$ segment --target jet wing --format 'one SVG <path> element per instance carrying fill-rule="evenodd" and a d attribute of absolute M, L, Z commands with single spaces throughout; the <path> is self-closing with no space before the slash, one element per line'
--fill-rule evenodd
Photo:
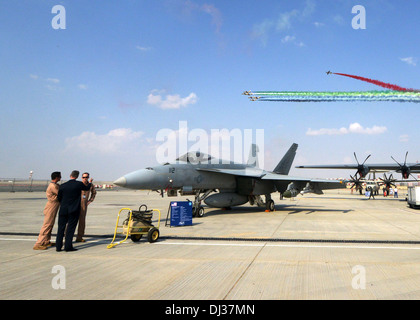
<path fill-rule="evenodd" d="M 279 181 L 288 182 L 292 182 L 315 183 L 321 185 L 326 189 L 330 186 L 334 188 L 338 185 L 343 183 L 342 181 L 334 180 L 321 179 L 317 179 L 301 177 L 285 175 L 277 174 L 272 172 L 268 172 L 260 169 L 254 168 L 239 169 L 235 169 L 197 168 L 197 170 L 202 171 L 213 172 L 232 175 L 253 178 L 257 178 L 263 180 Z"/>
<path fill-rule="evenodd" d="M 296 166 L 296 168 L 300 168 L 321 169 L 358 169 L 358 165 L 356 164 L 343 164 L 341 165 L 308 165 Z M 366 164 L 365 166 L 369 168 L 370 171 L 378 171 L 376 172 L 382 171 L 386 172 L 387 171 L 397 171 L 401 169 L 401 166 L 395 163 L 394 164 L 390 163 L 392 164 Z M 407 164 L 407 167 L 409 167 L 412 169 L 420 170 L 420 164 L 414 163 L 416 164 Z"/>
<path fill-rule="evenodd" d="M 343 181 L 337 180 L 320 179 L 314 178 L 310 178 L 293 176 L 285 175 L 281 175 L 274 173 L 268 173 L 265 175 L 260 179 L 265 180 L 281 181 L 300 182 L 306 182 L 319 184 L 325 186 L 331 185 L 331 186 L 335 185 L 336 186 L 343 183 Z"/>
<path fill-rule="evenodd" d="M 346 188 L 346 184 L 345 181 L 333 180 L 323 179 L 309 178 L 292 176 L 284 175 L 280 175 L 275 173 L 269 172 L 260 179 L 267 181 L 273 181 L 277 187 L 281 188 L 281 185 L 292 183 L 296 187 L 304 190 L 304 192 L 312 192 L 316 194 L 323 194 L 322 190 L 329 189 L 337 189 Z"/>
<path fill-rule="evenodd" d="M 212 172 L 231 175 L 244 177 L 255 178 L 264 180 L 287 181 L 292 182 L 294 181 L 309 182 L 316 179 L 305 178 L 301 177 L 295 177 L 268 172 L 260 169 L 255 168 L 235 169 L 230 169 L 208 168 L 198 168 L 195 170 L 201 171 Z M 325 182 L 330 180 L 321 180 Z"/>
<path fill-rule="evenodd" d="M 303 165 L 299 166 L 295 166 L 295 168 L 303 168 L 320 169 L 358 169 L 358 166 L 356 165 Z M 369 167 L 370 169 L 370 166 Z"/>

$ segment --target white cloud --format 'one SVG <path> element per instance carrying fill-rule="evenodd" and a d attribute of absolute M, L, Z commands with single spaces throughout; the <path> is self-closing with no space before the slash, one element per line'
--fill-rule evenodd
<path fill-rule="evenodd" d="M 310 127 L 305 134 L 310 136 L 327 135 L 334 135 L 355 134 L 366 134 L 370 135 L 375 134 L 381 134 L 387 131 L 387 128 L 383 126 L 376 126 L 376 125 L 371 128 L 365 128 L 358 123 L 351 123 L 348 128 L 343 127 L 338 129 L 334 128 L 322 128 L 318 130 L 312 130 Z"/>
<path fill-rule="evenodd" d="M 306 0 L 304 9 L 303 9 L 302 13 L 302 17 L 306 17 L 310 16 L 314 13 L 316 5 L 314 1 L 312 0 Z"/>
<path fill-rule="evenodd" d="M 188 15 L 189 15 L 195 12 L 203 12 L 207 14 L 211 17 L 211 24 L 215 26 L 216 30 L 216 33 L 219 33 L 223 23 L 223 19 L 222 16 L 221 11 L 212 4 L 206 4 L 200 5 L 195 3 L 195 2 L 187 0 L 182 2 L 181 3 L 183 14 Z"/>
<path fill-rule="evenodd" d="M 258 39 L 264 44 L 262 45 L 266 45 L 268 39 L 268 35 L 270 31 L 274 24 L 275 23 L 271 20 L 266 19 L 262 22 L 254 25 L 251 33 L 251 37 L 254 39 Z"/>
<path fill-rule="evenodd" d="M 301 41 L 297 41 L 295 36 L 286 35 L 285 37 L 281 39 L 281 42 L 284 43 L 290 43 L 294 44 L 299 47 L 302 47 L 306 45 Z"/>
<path fill-rule="evenodd" d="M 281 31 L 286 30 L 291 28 L 292 24 L 292 22 L 291 22 L 293 18 L 299 15 L 299 11 L 297 10 L 293 10 L 289 12 L 281 13 L 277 21 L 276 25 L 276 29 L 277 31 Z"/>
<path fill-rule="evenodd" d="M 51 85 L 50 84 L 46 84 L 45 87 L 46 88 L 51 91 L 58 91 L 61 89 L 57 86 Z"/>
<path fill-rule="evenodd" d="M 196 93 L 190 93 L 187 97 L 183 98 L 178 94 L 172 95 L 166 95 L 166 97 L 162 97 L 158 90 L 153 90 L 148 96 L 147 103 L 158 107 L 162 109 L 178 109 L 182 107 L 185 107 L 191 104 L 195 104 L 198 99 Z"/>
<path fill-rule="evenodd" d="M 79 89 L 83 90 L 87 90 L 88 86 L 87 88 L 87 85 L 83 84 L 79 84 L 78 87 Z"/>
<path fill-rule="evenodd" d="M 333 21 L 338 24 L 340 25 L 344 25 L 345 23 L 345 22 L 344 18 L 340 15 L 336 15 L 333 17 Z"/>
<path fill-rule="evenodd" d="M 57 84 L 61 81 L 60 80 L 56 78 L 47 78 L 46 81 L 51 82 Z"/>
<path fill-rule="evenodd" d="M 202 11 L 208 14 L 212 17 L 212 24 L 215 25 L 216 29 L 216 32 L 220 32 L 221 27 L 223 22 L 222 16 L 220 10 L 215 7 L 211 4 L 203 4 L 200 9 Z"/>
<path fill-rule="evenodd" d="M 417 64 L 418 59 L 414 57 L 407 57 L 405 58 L 400 58 L 400 60 L 410 65 L 414 66 L 418 65 Z"/>
<path fill-rule="evenodd" d="M 288 35 L 283 38 L 281 40 L 282 43 L 285 43 L 293 41 L 296 39 L 295 36 L 290 36 Z"/>
<path fill-rule="evenodd" d="M 145 52 L 145 51 L 149 51 L 153 48 L 149 47 L 144 47 L 137 45 L 136 48 L 137 50 Z"/>
<path fill-rule="evenodd" d="M 409 135 L 405 134 L 399 136 L 399 141 L 402 142 L 408 142 L 409 140 Z"/>
<path fill-rule="evenodd" d="M 96 155 L 111 154 L 121 152 L 126 153 L 127 149 L 131 149 L 133 143 L 140 142 L 140 138 L 144 133 L 140 131 L 136 132 L 129 128 L 118 128 L 101 135 L 94 132 L 86 131 L 77 136 L 66 139 L 66 147 L 65 151 L 81 152 L 87 154 L 98 154 Z"/>
<path fill-rule="evenodd" d="M 270 33 L 274 32 L 279 33 L 292 29 L 294 24 L 296 20 L 302 22 L 311 16 L 315 10 L 315 2 L 311 0 L 307 0 L 303 9 L 299 10 L 295 9 L 287 12 L 280 13 L 277 19 L 266 19 L 260 23 L 254 25 L 250 36 L 254 39 L 259 39 L 265 46 L 266 44 Z M 291 40 L 286 38 L 291 36 L 285 36 L 282 40 L 283 43 L 292 42 Z M 305 45 L 301 42 L 292 41 L 299 46 L 303 46 Z"/>

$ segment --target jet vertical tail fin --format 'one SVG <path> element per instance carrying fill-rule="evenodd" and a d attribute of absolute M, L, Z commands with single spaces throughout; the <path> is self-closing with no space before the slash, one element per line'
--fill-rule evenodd
<path fill-rule="evenodd" d="M 298 144 L 294 143 L 292 145 L 278 164 L 273 171 L 274 172 L 278 174 L 288 175 L 293 162 L 295 157 Z"/>
<path fill-rule="evenodd" d="M 255 167 L 259 168 L 258 155 L 259 149 L 257 145 L 256 144 L 252 144 L 251 146 L 249 155 L 247 165 L 254 167 Z"/>

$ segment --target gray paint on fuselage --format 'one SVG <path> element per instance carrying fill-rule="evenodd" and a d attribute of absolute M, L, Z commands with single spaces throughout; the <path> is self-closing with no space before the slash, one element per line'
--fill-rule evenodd
<path fill-rule="evenodd" d="M 229 189 L 233 190 L 236 188 L 236 184 L 234 176 L 225 175 L 220 173 L 217 173 L 195 170 L 199 168 L 224 168 L 223 165 L 210 165 L 203 166 L 199 164 L 192 164 L 179 162 L 181 163 L 164 165 L 160 168 L 167 168 L 168 180 L 172 180 L 171 188 L 181 188 L 185 186 L 191 186 L 193 190 L 214 189 Z"/>

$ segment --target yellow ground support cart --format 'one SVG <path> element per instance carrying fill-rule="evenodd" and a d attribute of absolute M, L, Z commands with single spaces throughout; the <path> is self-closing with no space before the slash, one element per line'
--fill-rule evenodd
<path fill-rule="evenodd" d="M 113 239 L 111 243 L 106 247 L 109 249 L 113 247 L 126 241 L 129 235 L 133 242 L 137 242 L 141 239 L 143 235 L 147 235 L 147 240 L 152 243 L 158 240 L 159 236 L 159 230 L 161 214 L 160 210 L 157 209 L 147 210 L 147 206 L 143 204 L 140 206 L 138 211 L 134 211 L 129 208 L 123 208 L 119 211 Z M 156 228 L 152 223 L 153 211 L 157 211 L 159 213 L 158 222 Z M 122 225 L 119 225 L 119 221 L 121 213 L 128 210 L 128 214 Z M 124 240 L 114 243 L 117 234 L 121 234 L 125 235 Z"/>

